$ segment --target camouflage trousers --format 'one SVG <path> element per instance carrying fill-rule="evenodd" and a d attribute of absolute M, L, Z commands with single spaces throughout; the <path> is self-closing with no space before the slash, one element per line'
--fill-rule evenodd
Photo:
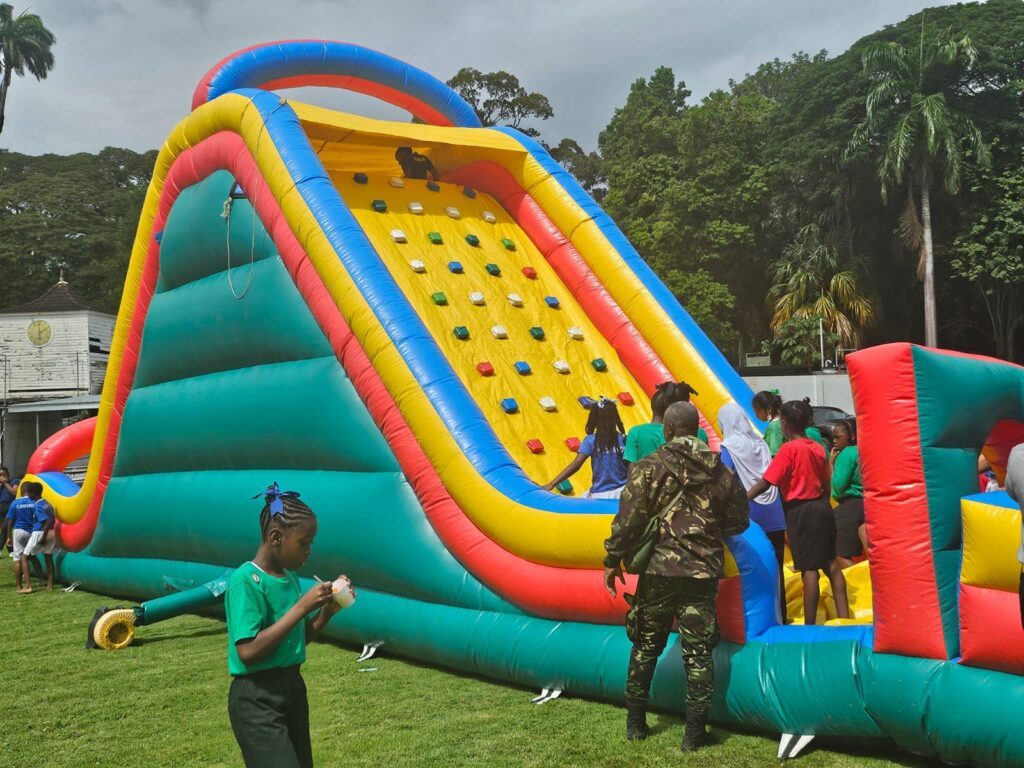
<path fill-rule="evenodd" d="M 681 646 L 687 681 L 686 712 L 705 712 L 710 708 L 713 689 L 714 673 L 712 652 L 717 639 L 715 604 L 718 580 L 657 576 L 644 573 L 639 581 L 636 595 L 626 618 L 627 635 L 632 643 L 626 688 L 626 701 L 635 704 L 643 704 L 647 702 L 658 659 L 665 647 L 674 618 L 678 617 Z"/>

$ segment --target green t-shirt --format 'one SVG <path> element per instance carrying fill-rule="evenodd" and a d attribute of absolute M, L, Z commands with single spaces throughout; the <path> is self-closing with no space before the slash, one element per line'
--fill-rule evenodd
<path fill-rule="evenodd" d="M 805 437 L 815 441 L 821 445 L 825 451 L 827 457 L 829 452 L 829 448 L 821 432 L 815 426 L 811 426 L 805 429 Z"/>
<path fill-rule="evenodd" d="M 774 458 L 784 441 L 784 437 L 779 419 L 776 418 L 768 422 L 764 432 L 764 438 L 769 448 L 770 453 Z"/>
<path fill-rule="evenodd" d="M 659 447 L 665 443 L 664 425 L 660 423 L 649 423 L 636 426 L 630 429 L 627 435 L 622 459 L 627 462 L 634 463 L 655 452 Z M 698 428 L 697 437 L 707 444 L 707 435 L 704 429 Z"/>
<path fill-rule="evenodd" d="M 301 597 L 299 581 L 293 572 L 286 571 L 283 577 L 270 576 L 250 561 L 238 567 L 229 580 L 225 596 L 225 605 L 228 633 L 228 669 L 232 676 L 302 664 L 306 660 L 305 621 L 299 621 L 270 655 L 248 667 L 239 659 L 236 646 L 237 641 L 254 638 L 259 632 L 278 621 Z"/>
<path fill-rule="evenodd" d="M 847 446 L 837 456 L 833 465 L 831 495 L 838 500 L 853 497 L 863 497 L 863 492 L 858 450 L 856 446 Z"/>

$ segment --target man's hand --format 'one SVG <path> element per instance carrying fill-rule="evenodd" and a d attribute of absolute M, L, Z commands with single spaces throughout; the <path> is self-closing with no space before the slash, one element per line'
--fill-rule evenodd
<path fill-rule="evenodd" d="M 613 597 L 617 596 L 616 580 L 620 581 L 625 586 L 625 579 L 620 563 L 614 567 L 605 567 L 604 572 L 604 584 L 609 594 Z"/>

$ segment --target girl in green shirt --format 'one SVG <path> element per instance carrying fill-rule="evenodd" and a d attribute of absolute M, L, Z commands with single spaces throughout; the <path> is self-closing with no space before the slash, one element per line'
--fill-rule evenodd
<path fill-rule="evenodd" d="M 667 407 L 676 402 L 689 402 L 690 396 L 698 394 L 691 386 L 684 382 L 667 381 L 657 385 L 656 390 L 651 400 L 652 410 L 652 421 L 647 424 L 638 425 L 630 429 L 626 436 L 623 460 L 628 464 L 635 463 L 656 451 L 665 441 L 663 418 Z M 708 440 L 706 430 L 698 428 L 697 437 L 706 443 Z"/>
<path fill-rule="evenodd" d="M 779 414 L 783 403 L 782 399 L 778 394 L 768 391 L 760 391 L 753 397 L 752 406 L 756 415 L 760 420 L 768 422 L 763 434 L 772 458 L 776 455 L 784 441 L 784 437 L 779 418 Z"/>
<path fill-rule="evenodd" d="M 838 503 L 835 513 L 837 535 L 836 548 L 837 560 L 843 569 L 853 565 L 853 558 L 867 553 L 867 545 L 862 484 L 858 449 L 856 443 L 856 421 L 848 419 L 836 423 L 833 430 L 834 445 L 830 457 L 832 465 L 831 495 Z"/>
<path fill-rule="evenodd" d="M 305 644 L 319 633 L 340 608 L 334 598 L 332 583 L 319 583 L 302 595 L 295 571 L 306 563 L 318 528 L 315 513 L 293 492 L 281 492 L 276 482 L 263 493 L 265 504 L 260 515 L 261 543 L 253 559 L 238 567 L 230 578 L 224 598 L 228 630 L 228 665 L 232 678 L 228 707 L 230 722 L 247 768 L 313 768 L 306 689 L 298 668 L 305 660 Z"/>

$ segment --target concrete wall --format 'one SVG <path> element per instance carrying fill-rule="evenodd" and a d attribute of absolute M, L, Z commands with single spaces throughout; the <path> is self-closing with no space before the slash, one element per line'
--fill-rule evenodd
<path fill-rule="evenodd" d="M 830 374 L 820 373 L 793 375 L 759 376 L 747 376 L 743 377 L 754 392 L 765 390 L 777 389 L 784 400 L 799 400 L 809 396 L 812 405 L 838 407 L 851 414 L 855 413 L 851 388 L 848 375 L 844 372 Z"/>

